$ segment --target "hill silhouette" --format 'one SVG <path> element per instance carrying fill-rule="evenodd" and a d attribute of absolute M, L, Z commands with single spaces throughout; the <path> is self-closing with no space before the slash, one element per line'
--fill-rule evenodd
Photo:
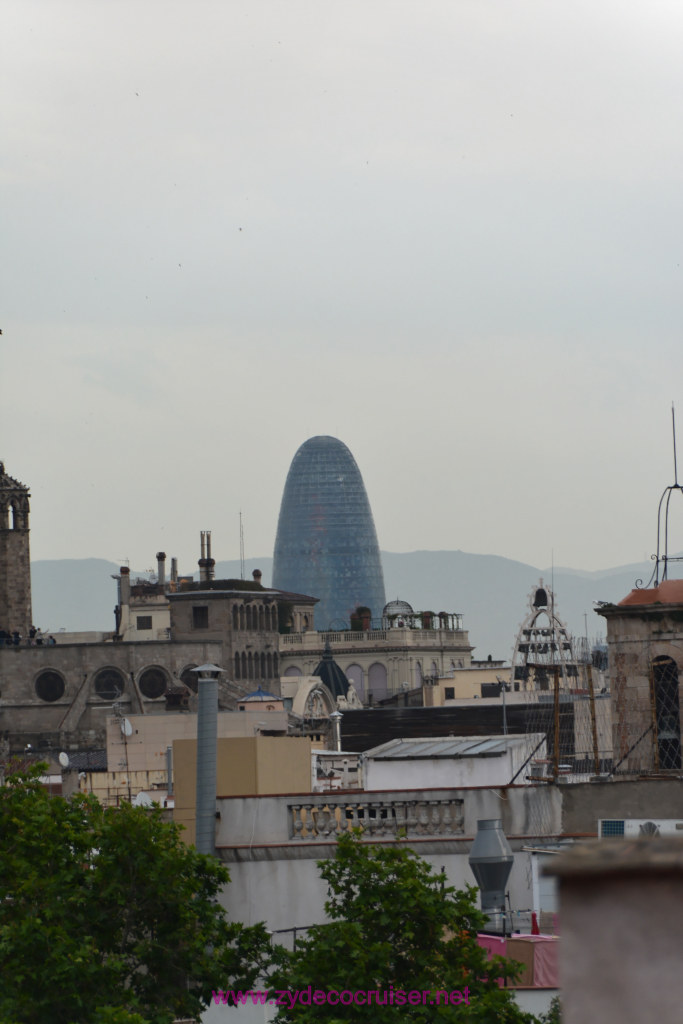
<path fill-rule="evenodd" d="M 566 621 L 573 635 L 604 636 L 604 622 L 593 610 L 597 601 L 618 601 L 629 593 L 638 578 L 648 581 L 653 563 L 641 563 L 593 572 L 563 568 L 542 569 L 499 556 L 453 551 L 417 551 L 408 553 L 382 553 L 387 601 L 398 597 L 409 602 L 415 610 L 461 612 L 477 657 L 510 658 L 517 630 L 527 612 L 529 595 L 541 577 L 555 592 L 557 613 Z M 119 571 L 118 564 L 103 559 L 89 558 L 74 560 L 40 560 L 32 563 L 33 614 L 36 625 L 47 631 L 113 630 L 116 583 L 110 578 Z M 271 585 L 272 557 L 249 559 L 245 565 L 247 579 L 255 568 L 262 570 L 264 586 Z M 216 578 L 240 578 L 240 563 L 236 560 L 216 563 Z M 131 570 L 131 577 L 147 577 L 148 573 Z"/>

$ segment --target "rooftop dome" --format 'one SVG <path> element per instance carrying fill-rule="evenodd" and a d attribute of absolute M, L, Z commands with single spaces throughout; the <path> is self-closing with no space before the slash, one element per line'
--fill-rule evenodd
<path fill-rule="evenodd" d="M 274 695 L 263 690 L 259 684 L 258 689 L 240 698 L 241 703 L 248 702 L 259 702 L 278 701 L 282 699 Z"/>
<path fill-rule="evenodd" d="M 338 697 L 345 697 L 349 689 L 349 682 L 343 671 L 335 661 L 332 654 L 331 647 L 328 640 L 326 644 L 322 660 L 314 670 L 312 674 L 319 677 L 332 694 L 335 699 Z"/>
<path fill-rule="evenodd" d="M 414 611 L 408 602 L 398 599 L 396 599 L 387 603 L 383 610 L 383 617 L 387 617 L 395 615 L 413 615 Z"/>

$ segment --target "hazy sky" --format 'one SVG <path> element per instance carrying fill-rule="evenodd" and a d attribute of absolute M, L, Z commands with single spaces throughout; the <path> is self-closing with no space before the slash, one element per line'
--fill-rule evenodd
<path fill-rule="evenodd" d="M 383 550 L 456 549 L 590 569 L 638 560 L 654 551 L 657 501 L 673 477 L 670 406 L 677 401 L 683 478 L 683 8 L 678 0 L 411 0 L 193 0 L 4 0 L 0 14 L 1 183 L 1 454 L 8 472 L 32 486 L 32 557 L 106 557 L 146 568 L 161 547 L 188 572 L 197 563 L 200 529 L 212 529 L 216 559 L 239 557 L 239 509 L 243 512 L 247 556 L 271 555 L 284 478 L 295 449 L 313 434 L 333 434 L 349 445 L 363 473 Z M 683 506 L 674 522 L 674 544 L 683 549 Z"/>

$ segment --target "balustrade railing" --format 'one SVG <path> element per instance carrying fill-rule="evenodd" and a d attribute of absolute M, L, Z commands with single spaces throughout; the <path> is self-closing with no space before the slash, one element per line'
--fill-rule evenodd
<path fill-rule="evenodd" d="M 359 829 L 369 838 L 414 837 L 445 837 L 464 834 L 463 799 L 427 799 L 410 800 L 360 799 L 334 799 L 327 796 L 300 803 L 288 805 L 290 820 L 290 838 L 300 840 L 333 839 L 344 833 Z"/>

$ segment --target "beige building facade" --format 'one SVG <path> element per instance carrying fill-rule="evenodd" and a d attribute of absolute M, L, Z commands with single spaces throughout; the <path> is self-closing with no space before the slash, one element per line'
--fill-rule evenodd
<path fill-rule="evenodd" d="M 335 660 L 364 703 L 380 700 L 392 694 L 420 686 L 426 677 L 437 678 L 470 666 L 472 648 L 467 631 L 462 629 L 460 616 L 449 616 L 444 629 L 438 616 L 433 617 L 428 628 L 396 619 L 386 622 L 386 628 L 378 630 L 331 632 L 293 632 L 280 637 L 281 671 L 284 676 L 310 675 L 320 661 L 328 641 Z"/>
<path fill-rule="evenodd" d="M 278 737 L 254 735 L 245 737 L 219 738 L 217 744 L 216 765 L 218 798 L 260 796 L 306 792 L 311 793 L 311 751 L 321 745 L 308 737 Z M 196 738 L 175 740 L 173 744 L 173 755 L 175 786 L 174 820 L 185 828 L 184 837 L 188 843 L 194 843 L 196 806 Z"/>

